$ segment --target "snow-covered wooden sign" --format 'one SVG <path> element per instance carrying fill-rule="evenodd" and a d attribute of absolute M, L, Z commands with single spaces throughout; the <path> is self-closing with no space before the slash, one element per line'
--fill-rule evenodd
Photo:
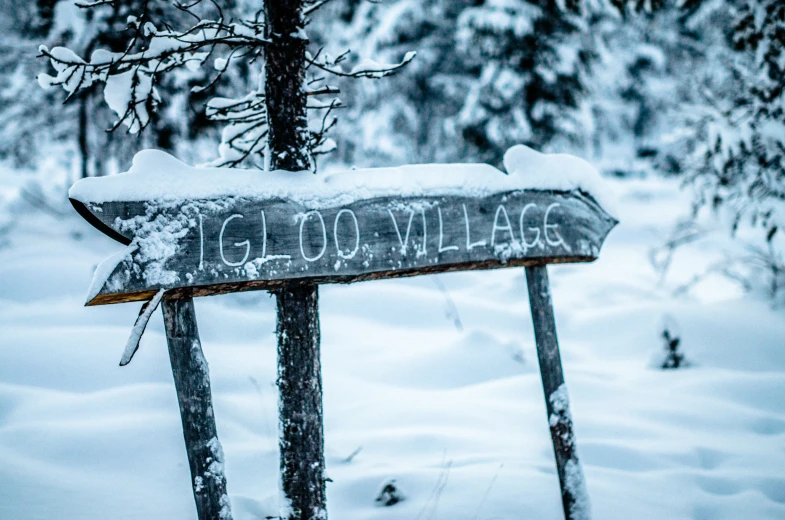
<path fill-rule="evenodd" d="M 571 156 L 542 156 L 527 149 L 528 165 L 505 174 L 486 164 L 416 165 L 394 168 L 356 170 L 317 176 L 307 172 L 259 172 L 189 167 L 160 151 L 140 152 L 129 173 L 110 177 L 85 179 L 75 184 L 69 195 L 75 207 L 92 225 L 129 247 L 98 267 L 88 300 L 88 306 L 148 299 L 164 288 L 168 297 L 199 296 L 255 289 L 269 289 L 292 280 L 306 279 L 318 283 L 340 283 L 447 271 L 591 261 L 597 258 L 604 238 L 616 222 L 597 202 L 585 175 L 589 165 Z"/>
<path fill-rule="evenodd" d="M 315 175 L 308 172 L 260 171 L 189 167 L 160 151 L 137 153 L 130 172 L 110 177 L 82 179 L 68 192 L 75 209 L 98 229 L 127 247 L 97 268 L 86 304 L 93 305 L 145 300 L 122 356 L 121 366 L 132 360 L 148 320 L 158 305 L 162 305 L 200 519 L 229 516 L 225 477 L 211 471 L 218 452 L 207 370 L 199 343 L 192 297 L 254 289 L 278 289 L 279 332 L 309 330 L 316 343 L 279 344 L 279 366 L 299 378 L 315 378 L 315 393 L 297 397 L 285 384 L 281 391 L 288 410 L 301 415 L 302 401 L 314 398 L 314 411 L 305 442 L 281 455 L 318 470 L 323 464 L 320 381 L 318 355 L 318 315 L 316 283 L 340 283 L 447 271 L 525 266 L 532 320 L 565 517 L 569 520 L 589 520 L 589 501 L 577 452 L 559 351 L 546 264 L 596 260 L 604 239 L 617 222 L 611 213 L 597 172 L 583 160 L 568 155 L 544 155 L 523 146 L 514 146 L 504 155 L 506 174 L 486 164 L 416 165 Z M 306 503 L 321 484 L 321 469 L 296 482 L 282 465 L 282 479 L 303 484 L 291 493 Z M 292 416 L 282 413 L 282 424 L 292 424 Z M 208 475 L 211 488 L 205 494 L 203 484 Z"/>
<path fill-rule="evenodd" d="M 73 205 L 92 225 L 129 247 L 98 267 L 88 301 L 88 306 L 148 299 L 164 288 L 168 297 L 200 296 L 254 289 L 268 289 L 293 280 L 305 279 L 317 283 L 342 283 L 447 271 L 591 261 L 597 258 L 604 239 L 616 222 L 596 201 L 585 176 L 587 165 L 575 157 L 557 156 L 538 162 L 548 171 L 536 171 L 538 155 L 527 149 L 530 163 L 523 172 L 507 165 L 512 171 L 507 175 L 486 164 L 416 165 L 394 168 L 357 170 L 317 176 L 307 172 L 267 172 L 190 168 L 162 152 L 150 151 L 137 155 L 131 172 L 111 177 L 84 179 L 69 192 Z"/>

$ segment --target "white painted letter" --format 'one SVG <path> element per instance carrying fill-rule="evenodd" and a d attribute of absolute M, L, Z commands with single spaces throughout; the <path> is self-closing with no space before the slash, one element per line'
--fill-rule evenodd
<path fill-rule="evenodd" d="M 403 239 L 397 224 L 396 218 L 395 217 L 390 209 L 388 209 L 388 213 L 390 214 L 394 227 L 396 233 L 400 243 L 401 247 L 401 254 L 405 256 L 408 245 L 409 238 L 414 215 L 416 213 L 411 209 L 405 237 L 405 240 Z"/>
<path fill-rule="evenodd" d="M 441 253 L 446 251 L 455 250 L 459 250 L 458 246 L 451 246 L 443 247 L 443 222 L 441 208 L 437 206 L 438 215 L 439 221 L 439 232 L 440 230 L 438 253 Z"/>
<path fill-rule="evenodd" d="M 463 204 L 463 211 L 465 220 L 466 236 L 466 243 L 467 251 L 471 251 L 475 247 L 482 246 L 486 246 L 487 242 L 486 240 L 482 240 L 477 242 L 471 243 L 470 238 L 470 226 L 467 209 L 465 204 Z"/>
<path fill-rule="evenodd" d="M 513 228 L 509 219 L 507 211 L 503 205 L 499 205 L 496 212 L 492 231 L 491 246 L 492 248 L 495 244 L 495 235 L 497 231 L 507 230 L 511 236 L 511 242 L 515 241 L 514 233 L 513 232 Z M 506 225 L 502 227 L 498 226 L 500 214 L 503 214 L 506 221 Z"/>
<path fill-rule="evenodd" d="M 525 214 L 529 208 L 536 208 L 536 204 L 530 203 L 525 205 L 521 213 L 520 220 L 520 230 L 524 252 L 524 255 L 528 249 L 535 246 L 539 246 L 542 250 L 545 247 L 540 238 L 540 229 L 537 227 L 529 227 L 528 229 L 533 232 L 536 232 L 536 236 L 531 242 L 527 242 L 525 238 L 524 223 Z"/>
<path fill-rule="evenodd" d="M 421 209 L 422 222 L 423 226 L 423 241 L 422 250 L 417 253 L 417 256 L 423 256 L 427 255 L 427 223 L 424 209 Z"/>
<path fill-rule="evenodd" d="M 249 256 L 250 250 L 250 240 L 245 240 L 241 242 L 234 243 L 235 247 L 246 246 L 246 251 L 242 260 L 238 262 L 230 262 L 225 258 L 224 251 L 223 237 L 227 224 L 232 220 L 236 218 L 243 218 L 243 215 L 239 214 L 233 214 L 224 221 L 219 236 L 219 247 L 221 259 L 226 265 L 234 267 L 241 266 L 245 264 Z"/>
<path fill-rule="evenodd" d="M 359 250 L 360 242 L 358 219 L 353 211 L 349 209 L 342 209 L 336 214 L 334 225 L 334 238 L 338 256 L 344 259 L 350 259 L 354 257 Z M 356 236 L 355 239 L 355 245 L 352 251 L 348 254 L 344 254 L 339 245 L 338 238 L 338 224 L 340 216 L 345 213 L 349 214 L 352 217 L 354 224 Z"/>
<path fill-rule="evenodd" d="M 262 257 L 263 261 L 266 257 L 267 241 L 267 236 L 266 219 L 265 215 L 264 210 L 261 210 L 262 224 L 263 245 L 262 246 Z"/>
<path fill-rule="evenodd" d="M 267 256 L 267 233 L 266 218 L 264 210 L 261 210 L 262 224 L 263 232 L 262 230 L 263 236 L 262 254 L 261 258 L 262 262 L 275 259 L 280 260 L 287 260 L 291 258 L 291 255 L 273 255 Z"/>
<path fill-rule="evenodd" d="M 199 217 L 200 241 L 200 258 L 198 270 L 203 270 L 204 250 L 204 244 L 203 221 L 203 216 L 200 212 Z"/>
<path fill-rule="evenodd" d="M 301 254 L 304 259 L 309 262 L 313 262 L 319 260 L 324 254 L 326 250 L 327 244 L 326 229 L 323 218 L 319 211 L 314 210 L 308 212 L 302 216 L 299 232 L 299 241 Z M 314 257 L 309 257 L 305 254 L 303 246 L 303 227 L 310 214 L 315 214 L 319 219 L 321 224 L 323 239 L 323 245 L 319 254 Z"/>
<path fill-rule="evenodd" d="M 408 247 L 408 239 L 409 241 L 415 210 L 410 208 L 410 213 L 405 238 L 401 235 L 395 216 L 389 208 L 387 213 L 389 213 L 393 222 L 394 228 L 400 244 L 401 246 L 401 254 L 405 257 Z M 417 256 L 419 256 L 427 254 L 427 224 L 424 210 L 421 210 L 422 221 L 423 225 L 423 243 L 422 250 L 416 252 Z"/>
<path fill-rule="evenodd" d="M 567 252 L 571 252 L 571 248 L 567 245 L 563 239 L 555 229 L 559 227 L 558 224 L 548 224 L 548 218 L 552 209 L 561 205 L 558 203 L 552 203 L 547 209 L 544 216 L 544 234 L 546 242 L 551 246 L 555 247 L 561 245 Z M 548 234 L 549 228 L 553 229 L 553 233 L 557 238 L 557 240 L 551 240 Z"/>

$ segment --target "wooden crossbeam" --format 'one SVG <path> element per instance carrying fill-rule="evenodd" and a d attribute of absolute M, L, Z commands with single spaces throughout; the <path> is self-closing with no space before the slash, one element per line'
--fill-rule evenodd
<path fill-rule="evenodd" d="M 166 299 L 190 297 L 258 289 L 277 289 L 294 280 L 315 283 L 344 283 L 442 272 L 592 261 L 598 256 L 604 238 L 616 222 L 591 197 L 579 192 L 518 190 L 481 197 L 441 196 L 399 198 L 385 197 L 362 200 L 342 206 L 311 209 L 290 201 L 231 197 L 218 200 L 172 202 L 140 201 L 94 203 L 71 200 L 83 216 L 100 230 L 129 245 L 126 255 L 107 270 L 87 305 L 96 305 L 150 299 L 160 288 L 167 291 Z"/>

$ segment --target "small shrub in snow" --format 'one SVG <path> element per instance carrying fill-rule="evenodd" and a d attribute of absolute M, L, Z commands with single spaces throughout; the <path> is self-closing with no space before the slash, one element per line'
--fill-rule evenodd
<path fill-rule="evenodd" d="M 378 505 L 387 507 L 392 506 L 399 502 L 403 501 L 405 498 L 403 494 L 397 486 L 395 479 L 391 479 L 384 482 L 378 495 L 375 500 Z"/>
<path fill-rule="evenodd" d="M 681 336 L 678 325 L 673 318 L 666 316 L 663 320 L 662 331 L 661 335 L 664 345 L 664 356 L 659 364 L 660 368 L 665 369 L 673 369 L 687 367 L 689 364 L 683 353 L 679 348 L 681 344 Z"/>

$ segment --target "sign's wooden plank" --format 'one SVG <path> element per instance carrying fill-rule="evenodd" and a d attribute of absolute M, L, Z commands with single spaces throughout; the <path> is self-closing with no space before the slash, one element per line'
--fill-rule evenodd
<path fill-rule="evenodd" d="M 167 289 L 167 297 L 199 296 L 254 289 L 268 289 L 298 280 L 319 283 L 341 283 L 446 271 L 571 262 L 587 262 L 596 259 L 606 235 L 616 223 L 591 197 L 579 192 L 562 192 L 521 190 L 479 198 L 448 196 L 365 199 L 340 207 L 310 209 L 291 201 L 238 198 L 176 202 L 110 202 L 96 204 L 71 201 L 96 227 L 129 246 L 128 254 L 104 278 L 87 305 L 94 305 L 147 299 L 160 288 Z"/>

